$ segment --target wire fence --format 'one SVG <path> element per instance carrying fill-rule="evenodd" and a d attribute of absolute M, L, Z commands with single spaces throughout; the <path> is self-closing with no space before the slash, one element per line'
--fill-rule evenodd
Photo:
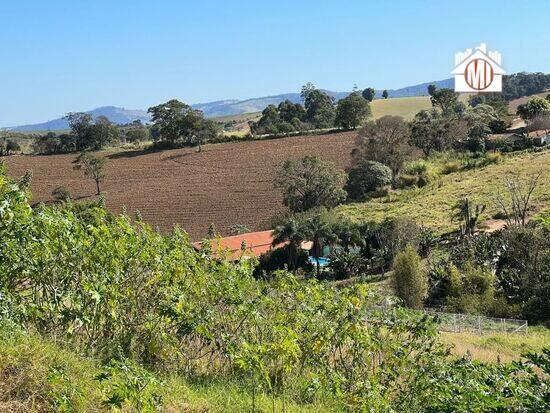
<path fill-rule="evenodd" d="M 480 334 L 493 332 L 516 333 L 521 333 L 526 334 L 528 331 L 528 324 L 527 320 L 486 317 L 485 316 L 465 314 L 446 313 L 434 311 L 425 311 L 431 315 L 436 316 L 436 320 L 440 327 L 440 330 L 450 332 L 474 332 Z"/>

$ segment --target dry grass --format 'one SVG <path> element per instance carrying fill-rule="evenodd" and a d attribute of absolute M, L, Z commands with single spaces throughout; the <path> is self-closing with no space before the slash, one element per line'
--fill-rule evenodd
<path fill-rule="evenodd" d="M 531 327 L 527 334 L 512 334 L 498 333 L 481 335 L 467 332 L 455 333 L 448 332 L 442 333 L 442 337 L 443 341 L 453 346 L 453 354 L 461 357 L 469 353 L 473 359 L 488 362 L 495 362 L 499 360 L 503 362 L 514 360 L 519 358 L 521 354 L 531 351 L 539 351 L 544 347 L 550 346 L 550 330 L 543 327 Z"/>
<path fill-rule="evenodd" d="M 393 191 L 386 197 L 371 200 L 366 202 L 340 206 L 339 211 L 343 214 L 357 221 L 373 220 L 378 221 L 391 217 L 406 216 L 414 219 L 417 223 L 433 229 L 440 233 L 456 229 L 459 224 L 451 221 L 451 213 L 453 206 L 459 199 L 466 197 L 478 204 L 486 204 L 486 211 L 482 216 L 482 220 L 488 220 L 500 210 L 494 201 L 494 194 L 503 188 L 503 179 L 507 173 L 513 172 L 525 177 L 542 172 L 539 184 L 532 197 L 532 213 L 538 212 L 548 206 L 550 202 L 550 150 L 540 152 L 533 152 L 503 156 L 499 163 L 460 172 L 456 172 L 441 176 L 433 182 L 422 188 L 414 188 Z"/>

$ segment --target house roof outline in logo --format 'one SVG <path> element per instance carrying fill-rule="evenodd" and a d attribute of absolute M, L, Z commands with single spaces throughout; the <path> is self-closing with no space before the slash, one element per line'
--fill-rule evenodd
<path fill-rule="evenodd" d="M 455 54 L 455 67 L 451 74 L 455 75 L 455 91 L 460 92 L 500 92 L 502 89 L 502 75 L 507 74 L 502 67 L 502 59 L 501 54 L 497 51 L 487 51 L 486 43 L 482 43 L 474 49 L 467 49 L 463 52 L 459 52 Z M 476 60 L 480 61 L 484 61 L 489 64 L 492 71 L 492 79 L 484 88 L 474 88 L 470 86 L 466 80 L 466 73 L 468 65 Z"/>

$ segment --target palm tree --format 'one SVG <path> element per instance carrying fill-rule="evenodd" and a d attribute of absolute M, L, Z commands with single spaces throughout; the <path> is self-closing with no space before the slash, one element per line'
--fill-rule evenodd
<path fill-rule="evenodd" d="M 295 218 L 291 217 L 280 225 L 275 227 L 273 234 L 273 239 L 272 246 L 281 245 L 279 244 L 287 243 L 288 253 L 288 264 L 289 270 L 296 270 L 296 262 L 301 244 L 304 239 L 302 230 Z"/>
<path fill-rule="evenodd" d="M 338 240 L 339 245 L 344 248 L 345 252 L 349 252 L 350 248 L 356 246 L 362 247 L 365 243 L 365 242 L 358 226 L 347 220 L 345 220 L 335 224 L 333 227 L 333 231 Z"/>
<path fill-rule="evenodd" d="M 303 224 L 303 232 L 304 238 L 313 242 L 312 253 L 316 261 L 317 276 L 319 277 L 320 273 L 320 266 L 319 259 L 322 255 L 322 252 L 325 245 L 329 245 L 334 243 L 338 240 L 332 228 L 332 227 L 322 215 L 318 215 L 305 220 Z"/>

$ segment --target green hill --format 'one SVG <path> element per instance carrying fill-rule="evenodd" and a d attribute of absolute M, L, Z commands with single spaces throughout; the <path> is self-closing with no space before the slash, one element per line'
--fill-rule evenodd
<path fill-rule="evenodd" d="M 430 160 L 427 165 L 432 181 L 422 188 L 403 189 L 392 191 L 385 197 L 370 200 L 366 202 L 350 204 L 339 207 L 341 213 L 355 220 L 372 220 L 379 221 L 389 217 L 405 216 L 412 218 L 418 223 L 436 230 L 441 233 L 456 229 L 457 224 L 452 223 L 450 218 L 453 205 L 461 198 L 468 197 L 476 203 L 486 205 L 486 210 L 481 219 L 487 220 L 495 216 L 499 210 L 493 198 L 496 193 L 502 190 L 504 177 L 509 173 L 516 173 L 523 177 L 542 172 L 542 176 L 532 198 L 532 214 L 550 207 L 550 150 L 540 152 L 531 152 L 499 156 L 489 155 L 487 162 L 495 162 L 485 166 L 472 167 L 473 161 L 466 158 L 461 159 L 451 156 Z M 446 174 L 442 173 L 448 168 L 464 168 L 464 170 Z"/>

